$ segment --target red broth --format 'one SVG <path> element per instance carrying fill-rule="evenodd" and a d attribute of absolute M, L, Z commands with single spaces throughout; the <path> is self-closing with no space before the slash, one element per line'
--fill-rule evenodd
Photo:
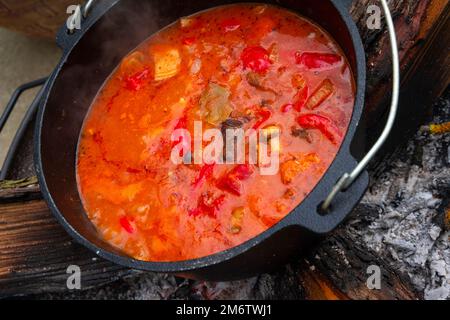
<path fill-rule="evenodd" d="M 337 154 L 351 118 L 354 101 L 354 82 L 347 60 L 334 40 L 315 24 L 287 10 L 271 6 L 254 4 L 219 7 L 181 20 L 148 39 L 126 57 L 108 79 L 95 100 L 85 121 L 79 144 L 77 167 L 79 189 L 87 215 L 105 240 L 134 258 L 147 261 L 178 261 L 203 257 L 237 246 L 265 231 L 289 214 L 314 188 Z M 204 129 L 228 126 L 262 130 L 279 129 L 280 170 L 274 175 L 262 175 L 257 164 L 175 164 L 170 157 L 174 143 L 170 140 L 174 130 L 183 128 L 193 132 L 194 121 L 202 121 Z"/>

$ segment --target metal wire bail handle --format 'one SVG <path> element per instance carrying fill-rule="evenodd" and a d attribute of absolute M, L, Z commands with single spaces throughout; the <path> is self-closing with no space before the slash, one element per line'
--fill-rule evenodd
<path fill-rule="evenodd" d="M 341 177 L 333 188 L 328 196 L 322 204 L 321 209 L 325 212 L 327 212 L 337 194 L 348 189 L 364 170 L 385 142 L 391 131 L 396 118 L 398 107 L 400 80 L 400 71 L 398 51 L 398 47 L 395 29 L 391 13 L 386 0 L 380 0 L 384 11 L 391 44 L 393 71 L 393 85 L 392 98 L 389 116 L 385 128 L 375 144 L 351 173 L 346 173 Z"/>
<path fill-rule="evenodd" d="M 82 17 L 83 18 L 86 19 L 92 9 L 95 0 L 87 0 L 84 6 L 78 5 L 79 9 L 68 19 L 70 19 L 67 24 L 68 30 L 70 34 L 74 33 L 75 29 L 76 29 L 77 21 L 80 21 Z"/>

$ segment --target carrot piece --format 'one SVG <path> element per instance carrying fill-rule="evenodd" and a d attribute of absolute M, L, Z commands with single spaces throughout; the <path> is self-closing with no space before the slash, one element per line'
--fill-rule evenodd
<path fill-rule="evenodd" d="M 330 97 L 334 93 L 335 89 L 334 85 L 329 79 L 325 79 L 310 97 L 306 103 L 306 107 L 311 110 L 312 110 L 318 107 Z"/>

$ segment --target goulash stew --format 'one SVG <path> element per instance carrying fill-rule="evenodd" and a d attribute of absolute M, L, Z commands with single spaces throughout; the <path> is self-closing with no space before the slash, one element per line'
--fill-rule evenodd
<path fill-rule="evenodd" d="M 79 189 L 87 215 L 105 240 L 128 255 L 140 260 L 168 262 L 200 258 L 235 247 L 265 231 L 289 214 L 315 187 L 337 154 L 351 118 L 354 101 L 354 83 L 349 65 L 338 45 L 327 33 L 310 21 L 287 10 L 271 6 L 242 4 L 216 8 L 182 19 L 149 38 L 125 58 L 105 83 L 92 105 L 83 127 L 78 148 L 77 171 Z M 214 138 L 195 141 L 195 126 L 208 130 L 256 132 L 261 140 L 257 147 L 257 155 L 267 148 L 267 154 L 278 153 L 278 168 L 273 174 L 261 174 L 261 161 L 250 161 L 247 134 L 244 144 L 245 160 L 233 163 L 214 161 L 195 163 L 192 158 L 208 148 Z M 228 150 L 223 142 L 222 158 L 236 150 Z M 189 161 L 173 161 L 173 154 Z"/>

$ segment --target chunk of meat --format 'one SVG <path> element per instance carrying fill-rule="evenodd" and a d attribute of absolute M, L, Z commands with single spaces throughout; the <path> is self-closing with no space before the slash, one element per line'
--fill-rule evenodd
<path fill-rule="evenodd" d="M 211 82 L 203 93 L 201 97 L 199 102 L 200 108 L 200 115 L 209 123 L 213 125 L 218 126 L 229 118 L 233 110 L 230 104 L 229 98 L 230 96 L 230 91 L 224 87 L 217 84 Z"/>

